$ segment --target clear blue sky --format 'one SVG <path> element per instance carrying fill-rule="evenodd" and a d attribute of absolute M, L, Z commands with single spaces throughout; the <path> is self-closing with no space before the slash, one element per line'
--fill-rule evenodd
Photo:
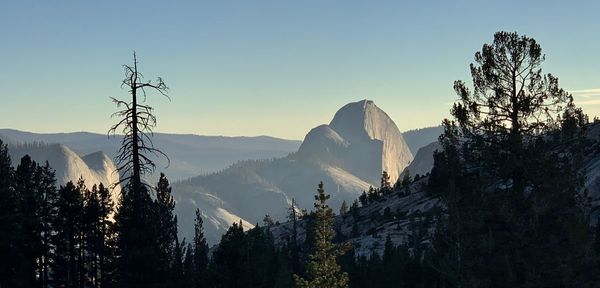
<path fill-rule="evenodd" d="M 158 115 L 158 131 L 215 135 L 269 135 L 300 140 L 310 128 L 329 121 L 338 108 L 351 101 L 371 99 L 392 117 L 401 130 L 435 125 L 448 115 L 449 105 L 456 97 L 452 89 L 453 80 L 469 80 L 468 67 L 477 51 L 499 30 L 515 31 L 538 39 L 547 57 L 543 71 L 558 75 L 562 87 L 576 92 L 576 98 L 589 116 L 600 115 L 600 1 L 282 1 L 22 1 L 3 1 L 0 11 L 0 127 L 42 132 L 73 131 L 106 132 L 113 121 L 108 117 L 116 110 L 108 96 L 127 97 L 119 85 L 124 73 L 120 65 L 130 63 L 132 51 L 136 50 L 141 63 L 141 71 L 149 78 L 162 76 L 171 89 L 172 103 L 158 96 L 148 98 Z"/>

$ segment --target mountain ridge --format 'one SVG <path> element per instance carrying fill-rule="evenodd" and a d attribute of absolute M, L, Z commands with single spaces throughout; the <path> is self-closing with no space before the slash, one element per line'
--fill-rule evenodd
<path fill-rule="evenodd" d="M 212 202 L 218 204 L 208 210 L 215 211 L 221 208 L 251 223 L 258 223 L 267 214 L 276 219 L 284 219 L 289 205 L 294 198 L 300 208 L 311 208 L 316 184 L 322 181 L 331 189 L 332 199 L 330 205 L 337 207 L 344 201 L 352 201 L 371 186 L 378 186 L 382 172 L 388 168 L 393 175 L 393 182 L 413 158 L 393 120 L 370 100 L 364 100 L 347 104 L 338 110 L 330 123 L 317 126 L 308 132 L 298 150 L 284 157 L 275 159 L 244 161 L 233 164 L 221 171 L 213 174 L 196 176 L 173 184 L 173 190 L 179 205 L 185 203 L 176 209 L 181 218 L 192 218 L 191 203 L 199 203 L 198 199 L 211 196 L 223 202 Z"/>

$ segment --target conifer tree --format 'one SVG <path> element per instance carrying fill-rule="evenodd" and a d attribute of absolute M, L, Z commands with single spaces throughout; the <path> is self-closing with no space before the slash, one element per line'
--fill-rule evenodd
<path fill-rule="evenodd" d="M 206 287 L 208 283 L 208 265 L 209 261 L 208 256 L 209 248 L 204 234 L 203 221 L 201 213 L 199 209 L 196 209 L 195 217 L 194 232 L 194 237 L 192 253 L 190 253 L 192 258 L 191 265 L 192 269 L 191 270 L 193 283 L 193 287 L 201 288 L 202 287 Z M 188 254 L 190 249 L 188 247 Z"/>
<path fill-rule="evenodd" d="M 214 287 L 223 288 L 243 287 L 246 265 L 247 253 L 245 242 L 245 235 L 241 223 L 234 223 L 222 237 L 218 247 L 213 253 L 209 267 L 211 276 L 210 280 Z"/>
<path fill-rule="evenodd" d="M 57 214 L 56 208 L 56 204 L 58 196 L 56 185 L 55 173 L 46 160 L 44 166 L 37 167 L 36 176 L 38 187 L 37 192 L 38 196 L 36 198 L 39 203 L 38 212 L 40 224 L 41 248 L 38 260 L 38 277 L 40 280 L 41 287 L 49 287 L 50 277 L 50 267 L 52 259 L 53 246 L 51 238 L 55 228 L 53 225 L 54 220 Z"/>
<path fill-rule="evenodd" d="M 266 214 L 263 219 L 263 224 L 268 227 L 269 226 L 271 226 L 275 224 L 275 223 L 272 217 L 268 214 Z"/>
<path fill-rule="evenodd" d="M 40 212 L 41 198 L 38 192 L 39 182 L 38 166 L 36 162 L 31 159 L 29 155 L 25 155 L 22 159 L 16 170 L 15 177 L 15 188 L 18 199 L 18 213 L 20 233 L 20 237 L 17 249 L 20 256 L 20 266 L 17 270 L 17 278 L 22 281 L 23 286 L 28 287 L 39 286 L 41 280 L 38 276 L 39 268 L 38 264 L 42 254 L 43 249 L 42 238 L 42 225 L 40 217 Z"/>
<path fill-rule="evenodd" d="M 358 200 L 355 199 L 349 209 L 349 213 L 352 215 L 354 222 L 357 222 L 360 215 L 359 214 L 359 205 Z"/>
<path fill-rule="evenodd" d="M 585 210 L 587 198 L 582 195 L 581 150 L 571 143 L 581 143 L 581 137 L 566 136 L 566 130 L 575 131 L 581 136 L 587 122 L 585 115 L 574 106 L 572 96 L 558 86 L 558 78 L 550 74 L 542 75 L 541 63 L 545 60 L 540 46 L 534 39 L 514 33 L 499 32 L 494 35 L 494 42 L 483 46 L 482 51 L 475 54 L 475 63 L 470 66 L 474 89 L 470 91 L 462 81 L 456 81 L 454 87 L 461 100 L 451 108 L 455 121 L 444 120 L 445 132 L 440 140 L 444 149 L 435 155 L 435 163 L 430 180 L 430 191 L 441 196 L 446 204 L 448 216 L 438 228 L 434 242 L 438 256 L 437 268 L 451 284 L 462 286 L 490 287 L 494 286 L 515 287 L 522 285 L 539 287 L 581 285 L 583 266 L 590 264 L 588 220 Z"/>
<path fill-rule="evenodd" d="M 19 287 L 18 278 L 19 263 L 18 258 L 19 252 L 18 248 L 20 244 L 22 231 L 19 226 L 18 208 L 18 197 L 14 188 L 14 182 L 15 172 L 11 164 L 11 160 L 8 151 L 8 147 L 0 139 L 0 236 L 0 259 L 4 259 L 0 263 L 0 287 Z"/>
<path fill-rule="evenodd" d="M 390 180 L 390 177 L 387 171 L 383 171 L 381 179 L 380 190 L 382 194 L 386 195 L 392 192 L 392 188 Z"/>
<path fill-rule="evenodd" d="M 367 191 L 363 191 L 359 197 L 360 198 L 358 198 L 362 206 L 366 206 L 369 202 L 369 198 L 366 192 Z"/>
<path fill-rule="evenodd" d="M 173 249 L 173 253 L 171 261 L 170 271 L 168 281 L 161 285 L 165 287 L 184 288 L 190 288 L 189 283 L 186 283 L 186 277 L 184 267 L 184 258 L 186 253 L 186 249 L 187 245 L 185 239 L 180 242 L 176 239 L 175 240 L 176 242 Z"/>
<path fill-rule="evenodd" d="M 84 203 L 83 194 L 81 190 L 84 186 L 82 180 L 76 185 L 70 182 L 59 189 L 57 203 L 57 216 L 54 223 L 56 230 L 53 239 L 55 250 L 52 269 L 52 277 L 54 282 L 57 287 L 83 287 L 81 280 L 84 276 L 83 265 L 84 261 L 82 251 L 84 246 L 83 239 L 83 227 Z"/>
<path fill-rule="evenodd" d="M 114 283 L 113 275 L 114 263 L 114 246 L 113 223 L 110 218 L 113 212 L 113 204 L 110 195 L 110 191 L 102 184 L 92 186 L 91 190 L 87 189 L 83 191 L 84 203 L 84 211 L 82 223 L 85 235 L 85 239 L 87 282 L 86 286 L 97 287 L 113 287 Z"/>
<path fill-rule="evenodd" d="M 194 270 L 195 272 L 194 263 L 194 250 L 193 243 L 188 243 L 186 249 L 185 247 L 185 252 L 182 265 L 183 269 L 183 283 L 184 287 L 203 287 L 206 285 L 196 285 L 196 281 L 194 279 L 195 275 Z"/>
<path fill-rule="evenodd" d="M 313 227 L 314 231 L 314 249 L 309 257 L 309 262 L 307 266 L 307 279 L 303 278 L 295 274 L 294 279 L 297 287 L 328 288 L 343 288 L 348 287 L 349 283 L 348 274 L 341 271 L 341 267 L 336 263 L 336 257 L 342 255 L 348 247 L 344 245 L 335 245 L 332 241 L 335 236 L 335 231 L 333 227 L 334 221 L 333 210 L 325 203 L 331 196 L 325 193 L 322 182 L 318 185 L 317 194 L 315 197 L 315 222 Z"/>
<path fill-rule="evenodd" d="M 156 228 L 153 226 L 154 204 L 146 188 L 141 186 L 141 193 L 136 193 L 131 190 L 122 192 L 121 197 L 120 204 L 115 215 L 115 229 L 117 233 L 116 244 L 116 253 L 117 259 L 116 276 L 119 287 L 156 287 L 159 265 L 157 265 L 159 250 L 157 243 Z M 128 190 L 127 186 L 122 190 Z"/>
<path fill-rule="evenodd" d="M 340 208 L 340 215 L 345 218 L 348 213 L 349 209 L 347 204 L 345 200 L 344 200 L 341 205 Z"/>
<path fill-rule="evenodd" d="M 298 208 L 296 202 L 292 197 L 291 206 L 289 210 L 289 215 L 288 217 L 291 222 L 292 220 L 292 231 L 291 242 L 289 245 L 292 268 L 294 273 L 298 273 L 300 269 L 300 257 L 299 252 L 300 248 L 298 244 L 298 223 L 297 225 L 298 219 Z"/>
<path fill-rule="evenodd" d="M 178 255 L 179 259 L 174 255 L 176 246 L 179 250 L 178 253 L 182 253 L 185 247 L 182 247 L 177 238 L 177 216 L 174 215 L 175 201 L 171 193 L 171 188 L 168 180 L 162 172 L 155 189 L 156 193 L 156 198 L 154 202 L 154 209 L 155 215 L 152 223 L 155 227 L 156 231 L 156 239 L 159 251 L 157 256 L 158 280 L 158 286 L 164 286 L 176 276 L 171 273 L 172 268 L 179 265 L 184 254 Z"/>
<path fill-rule="evenodd" d="M 147 89 L 153 90 L 170 99 L 167 93 L 169 89 L 164 82 L 162 78 L 158 77 L 155 83 L 151 81 L 144 81 L 144 77 L 138 70 L 138 62 L 134 51 L 133 58 L 133 66 L 124 65 L 125 77 L 121 86 L 128 89 L 131 96 L 131 100 L 127 101 L 111 98 L 118 108 L 124 106 L 124 109 L 114 113 L 112 117 L 121 117 L 117 124 L 112 126 L 109 132 L 115 134 L 120 128 L 123 135 L 121 146 L 116 160 L 119 172 L 122 176 L 119 182 L 114 184 L 129 184 L 131 191 L 137 191 L 141 186 L 145 185 L 142 181 L 142 176 L 147 173 L 153 172 L 155 166 L 154 162 L 150 159 L 150 154 L 166 156 L 163 152 L 155 148 L 151 139 L 153 129 L 156 125 L 156 118 L 153 113 L 153 108 L 147 104 L 143 104 L 146 100 Z"/>
<path fill-rule="evenodd" d="M 411 176 L 410 175 L 410 171 L 406 170 L 402 179 L 401 184 L 402 188 L 404 189 L 403 194 L 405 195 L 409 195 L 410 193 L 410 184 L 413 180 Z"/>
<path fill-rule="evenodd" d="M 119 121 L 110 129 L 108 133 L 116 133 L 119 129 L 123 134 L 122 142 L 116 161 L 121 176 L 119 183 L 112 183 L 123 185 L 119 207 L 115 216 L 117 236 L 117 256 L 118 264 L 117 268 L 118 284 L 122 287 L 154 287 L 157 283 L 157 279 L 161 274 L 160 269 L 161 265 L 156 265 L 161 251 L 157 241 L 157 231 L 155 223 L 155 206 L 150 196 L 150 187 L 142 181 L 142 176 L 153 171 L 155 164 L 151 159 L 152 155 L 165 155 L 159 150 L 154 147 L 151 140 L 152 130 L 156 124 L 156 118 L 153 113 L 153 108 L 145 103 L 147 90 L 152 90 L 168 98 L 167 93 L 168 89 L 162 79 L 158 78 L 156 82 L 146 81 L 138 70 L 138 62 L 134 52 L 133 66 L 124 65 L 125 77 L 121 85 L 128 88 L 131 98 L 127 101 L 112 98 L 113 102 L 124 109 L 113 114 L 113 116 L 120 117 Z"/>

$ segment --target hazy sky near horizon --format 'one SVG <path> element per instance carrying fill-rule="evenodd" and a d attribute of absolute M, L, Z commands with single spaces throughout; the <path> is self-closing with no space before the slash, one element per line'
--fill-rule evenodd
<path fill-rule="evenodd" d="M 326 1 L 320 0 L 288 1 L 3 1 L 0 14 L 0 127 L 40 132 L 90 131 L 104 133 L 116 119 L 109 118 L 117 110 L 108 97 L 126 98 L 128 92 L 120 87 L 124 64 L 131 64 L 132 50 L 137 52 L 141 71 L 149 80 L 161 75 L 170 88 L 171 102 L 158 95 L 149 95 L 148 102 L 155 107 L 158 120 L 156 131 L 210 135 L 267 135 L 300 140 L 311 128 L 329 121 L 343 104 L 369 98 L 391 116 L 401 130 L 437 125 L 449 115 L 448 111 L 456 96 L 452 88 L 453 81 L 461 79 L 471 83 L 468 68 L 474 54 L 500 30 L 514 31 L 536 38 L 547 57 L 543 70 L 558 76 L 562 87 L 574 93 L 577 103 L 592 117 L 600 113 L 600 1 Z"/>

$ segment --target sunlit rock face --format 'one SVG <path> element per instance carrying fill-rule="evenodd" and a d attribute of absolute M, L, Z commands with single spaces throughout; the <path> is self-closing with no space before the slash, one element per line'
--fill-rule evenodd
<path fill-rule="evenodd" d="M 179 218 L 187 222 L 180 222 L 181 230 L 191 232 L 192 228 L 193 211 L 199 207 L 210 222 L 209 234 L 213 241 L 225 232 L 231 221 L 238 217 L 249 223 L 260 223 L 267 213 L 276 220 L 285 221 L 289 205 L 293 197 L 300 208 L 312 209 L 317 185 L 322 180 L 328 193 L 332 195 L 330 205 L 337 209 L 343 201 L 350 203 L 371 186 L 379 186 L 381 173 L 387 170 L 393 182 L 412 159 L 412 155 L 395 123 L 371 101 L 365 100 L 346 105 L 337 112 L 330 123 L 313 128 L 306 136 L 298 151 L 282 158 L 259 161 L 246 161 L 234 164 L 221 172 L 195 177 L 175 184 L 173 189 L 178 204 L 177 209 Z M 185 235 L 188 239 L 192 235 Z"/>
<path fill-rule="evenodd" d="M 9 149 L 13 164 L 16 168 L 23 156 L 28 155 L 35 161 L 43 165 L 47 161 L 54 170 L 58 185 L 63 185 L 70 181 L 77 182 L 80 178 L 84 180 L 87 187 L 91 188 L 94 185 L 99 185 L 101 182 L 106 188 L 119 181 L 119 175 L 116 171 L 116 167 L 111 159 L 103 152 L 97 152 L 82 156 L 79 155 L 66 146 L 61 144 L 51 144 L 49 145 L 31 145 L 11 146 Z M 121 189 L 119 185 L 112 190 L 112 199 L 116 203 Z"/>
<path fill-rule="evenodd" d="M 310 131 L 300 148 L 298 154 L 316 159 L 337 166 L 370 183 L 378 183 L 382 171 L 387 171 L 392 181 L 396 180 L 405 167 L 411 162 L 413 157 L 403 138 L 402 134 L 389 116 L 371 101 L 365 100 L 345 105 L 338 111 L 329 125 L 322 125 Z"/>

